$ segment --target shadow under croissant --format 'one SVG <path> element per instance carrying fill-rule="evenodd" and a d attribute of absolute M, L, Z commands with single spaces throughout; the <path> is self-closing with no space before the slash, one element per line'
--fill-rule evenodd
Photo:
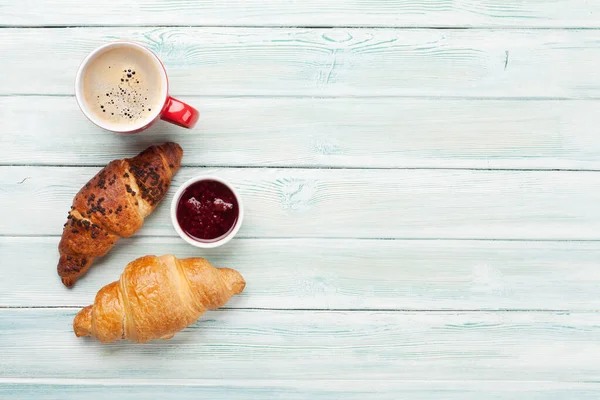
<path fill-rule="evenodd" d="M 137 154 L 141 152 L 145 149 L 157 143 L 173 142 L 180 143 L 180 139 L 185 139 L 185 136 L 190 134 L 186 132 L 182 133 L 180 128 L 166 124 L 158 124 L 153 126 L 141 135 L 133 135 L 133 137 L 128 136 L 126 139 L 134 139 L 119 142 L 117 155 L 123 158 L 127 157 L 131 157 L 132 154 Z"/>

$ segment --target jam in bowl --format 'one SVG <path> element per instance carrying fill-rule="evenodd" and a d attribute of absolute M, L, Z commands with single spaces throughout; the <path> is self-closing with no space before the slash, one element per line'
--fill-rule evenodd
<path fill-rule="evenodd" d="M 174 228 L 185 241 L 197 247 L 206 248 L 213 248 L 227 243 L 239 230 L 243 217 L 243 206 L 240 199 L 232 185 L 217 177 L 211 176 L 200 176 L 189 180 L 180 187 L 175 194 L 171 207 L 171 217 Z"/>

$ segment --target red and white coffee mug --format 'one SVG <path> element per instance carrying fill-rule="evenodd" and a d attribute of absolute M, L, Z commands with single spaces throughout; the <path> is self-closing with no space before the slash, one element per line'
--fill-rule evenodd
<path fill-rule="evenodd" d="M 170 96 L 167 73 L 165 68 L 161 61 L 151 50 L 140 44 L 128 41 L 116 41 L 102 46 L 91 52 L 82 62 L 76 76 L 75 89 L 76 99 L 81 110 L 90 121 L 102 128 L 116 133 L 129 134 L 140 132 L 150 127 L 160 119 L 188 129 L 193 127 L 199 119 L 199 112 L 193 107 Z M 91 110 L 84 93 L 83 77 L 87 69 L 96 58 L 103 53 L 116 48 L 128 48 L 146 53 L 152 65 L 160 75 L 161 86 L 158 91 L 159 97 L 158 105 L 147 117 L 140 119 L 138 124 L 132 123 L 121 126 L 117 126 L 108 123 L 94 114 Z"/>

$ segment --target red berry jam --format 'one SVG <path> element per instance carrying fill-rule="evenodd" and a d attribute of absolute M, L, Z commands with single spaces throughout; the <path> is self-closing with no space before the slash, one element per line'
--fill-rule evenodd
<path fill-rule="evenodd" d="M 214 242 L 226 236 L 233 230 L 239 215 L 239 208 L 237 200 L 234 194 L 225 184 L 212 180 L 203 180 L 190 185 L 182 194 L 177 207 L 177 220 L 182 230 L 193 239 L 204 242 Z"/>

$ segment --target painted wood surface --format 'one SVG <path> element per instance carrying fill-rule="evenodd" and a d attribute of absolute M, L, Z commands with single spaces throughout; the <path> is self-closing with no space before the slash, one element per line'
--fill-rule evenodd
<path fill-rule="evenodd" d="M 518 30 L 340 29 L 198 28 L 128 28 L 20 29 L 0 29 L 0 54 L 10 54 L 11 62 L 0 64 L 0 76 L 7 76 L 0 88 L 0 95 L 15 94 L 72 95 L 74 77 L 81 60 L 97 46 L 116 39 L 136 40 L 148 46 L 162 58 L 168 71 L 173 95 L 234 96 L 262 95 L 271 96 L 417 96 L 442 97 L 598 98 L 600 94 L 596 65 L 600 64 L 600 48 L 595 30 Z"/>
<path fill-rule="evenodd" d="M 238 168 L 207 169 L 203 168 L 182 168 L 173 179 L 173 186 L 177 187 L 192 177 L 202 174 L 216 174 L 230 181 L 238 188 L 246 209 L 244 223 L 238 235 L 242 237 L 387 238 L 505 239 L 535 239 L 600 240 L 600 191 L 589 189 L 600 185 L 600 173 L 591 171 L 400 170 L 385 170 Z M 0 235 L 60 235 L 75 194 L 100 169 L 92 167 L 19 167 L 2 167 L 0 176 Z M 169 209 L 174 190 L 171 190 L 137 234 L 143 236 L 177 236 L 170 222 Z"/>
<path fill-rule="evenodd" d="M 74 97 L 35 97 L 0 97 L 0 120 L 4 121 L 0 138 L 0 163 L 6 165 L 16 164 L 41 165 L 104 165 L 113 159 L 128 157 L 155 143 L 170 140 L 180 143 L 185 150 L 184 165 L 207 166 L 251 166 L 385 168 L 451 168 L 600 169 L 600 138 L 595 130 L 600 102 L 549 100 L 540 101 L 389 98 L 223 98 L 187 97 L 183 99 L 201 109 L 202 118 L 192 133 L 162 122 L 148 131 L 130 138 L 112 134 L 94 126 L 81 114 Z M 32 101 L 36 108 L 36 118 L 30 118 Z"/>
<path fill-rule="evenodd" d="M 207 25 L 230 26 L 359 26 L 430 27 L 474 27 L 487 26 L 512 27 L 600 27 L 600 3 L 590 0 L 426 0 L 330 0 L 326 2 L 315 0 L 265 0 L 258 2 L 214 0 L 195 1 L 157 0 L 106 0 L 100 3 L 87 4 L 83 8 L 78 0 L 55 0 L 50 4 L 41 0 L 28 0 L 25 4 L 9 0 L 0 0 L 0 25 L 7 26 L 116 25 Z"/>
<path fill-rule="evenodd" d="M 0 399 L 130 398 L 151 397 L 179 398 L 394 399 L 599 399 L 600 276 L 599 143 L 597 136 L 600 3 L 583 0 L 396 0 L 266 1 L 111 0 L 84 6 L 73 0 L 15 2 L 0 0 L 0 56 L 9 62 L 0 63 L 0 267 Z M 199 251 L 174 236 L 168 217 L 169 195 L 135 238 L 123 240 L 72 290 L 65 289 L 56 277 L 57 242 L 74 193 L 109 160 L 133 155 L 148 145 L 165 140 L 177 140 L 186 150 L 184 165 L 173 185 L 201 172 L 214 172 L 236 183 L 245 201 L 248 216 L 239 237 L 219 250 Z M 75 338 L 70 323 L 80 307 L 90 303 L 100 286 L 117 279 L 126 263 L 143 254 L 205 256 L 216 264 L 239 269 L 249 283 L 244 293 L 168 341 L 141 345 L 100 343 Z M 73 76 L 83 57 L 97 45 L 119 38 L 138 40 L 157 52 L 169 70 L 172 93 L 200 107 L 203 119 L 192 133 L 161 124 L 144 134 L 126 138 L 98 130 L 78 112 L 73 96 Z"/>
<path fill-rule="evenodd" d="M 0 237 L 0 251 L 6 266 L 19 266 L 20 274 L 5 274 L 0 282 L 0 307 L 29 307 L 84 306 L 92 303 L 100 287 L 118 279 L 123 269 L 130 261 L 148 254 L 173 254 L 179 257 L 205 257 L 217 266 L 234 268 L 242 273 L 248 283 L 245 291 L 231 300 L 224 308 L 302 309 L 473 310 L 600 310 L 598 261 L 600 257 L 600 242 L 445 241 L 397 240 L 239 239 L 220 249 L 202 251 L 188 245 L 178 238 L 143 237 L 123 240 L 105 257 L 99 260 L 83 279 L 72 289 L 66 289 L 60 282 L 56 272 L 58 237 Z"/>
<path fill-rule="evenodd" d="M 597 382 L 600 363 L 596 355 L 600 349 L 600 315 L 596 313 L 541 313 L 497 312 L 493 313 L 379 312 L 286 311 L 274 310 L 222 310 L 208 313 L 198 322 L 168 341 L 158 341 L 143 345 L 134 345 L 123 342 L 103 345 L 93 341 L 75 337 L 70 323 L 78 309 L 1 309 L 0 314 L 0 369 L 4 378 L 21 378 L 168 379 L 313 379 L 348 380 L 357 379 L 411 381 L 483 380 L 524 381 Z"/>
<path fill-rule="evenodd" d="M 125 380 L 121 379 L 103 380 L 92 379 L 86 380 L 64 379 L 0 379 L 0 395 L 4 399 L 17 399 L 30 398 L 38 400 L 63 400 L 67 398 L 77 398 L 96 399 L 117 398 L 121 400 L 138 399 L 142 397 L 154 398 L 187 399 L 199 397 L 218 398 L 225 398 L 229 400 L 248 399 L 287 399 L 291 400 L 308 399 L 336 399 L 361 400 L 375 397 L 379 400 L 413 399 L 418 400 L 479 400 L 484 397 L 492 400 L 523 398 L 530 400 L 555 400 L 560 399 L 597 400 L 599 383 L 537 381 L 533 382 L 479 381 L 430 381 L 354 380 L 248 380 L 159 380 Z"/>

